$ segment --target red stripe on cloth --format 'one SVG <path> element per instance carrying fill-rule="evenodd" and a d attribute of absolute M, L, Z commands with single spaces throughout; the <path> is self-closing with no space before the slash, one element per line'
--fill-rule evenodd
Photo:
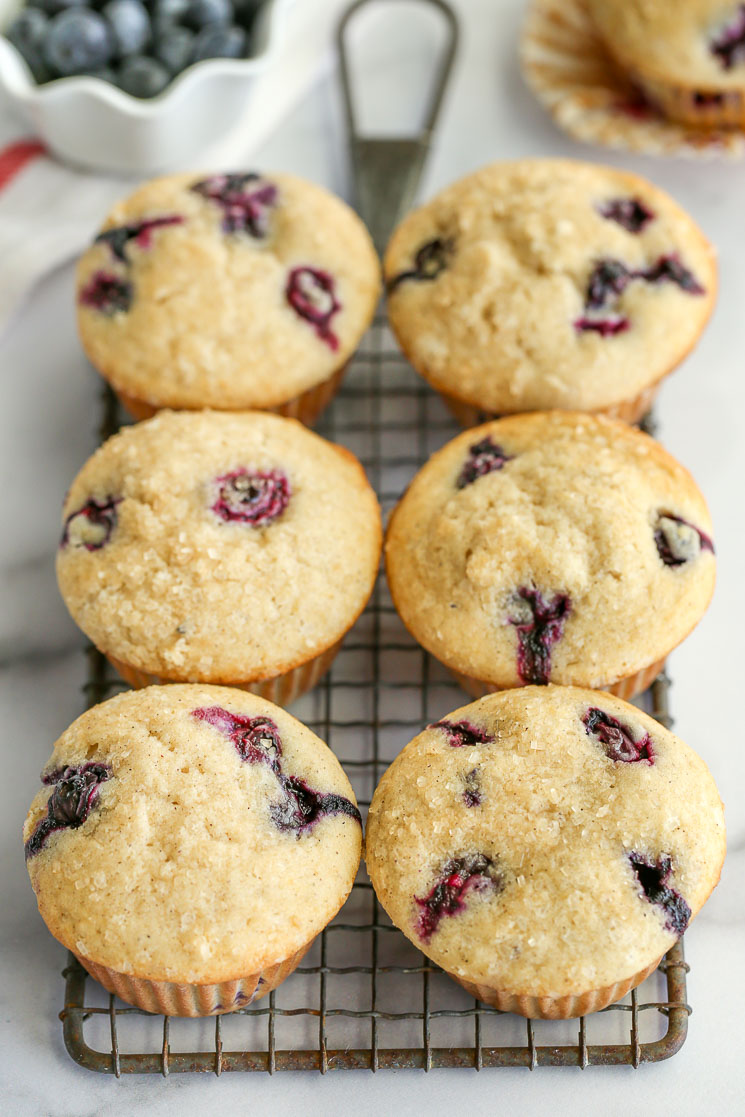
<path fill-rule="evenodd" d="M 45 154 L 46 150 L 43 144 L 35 140 L 23 140 L 9 145 L 0 151 L 0 191 L 4 188 L 28 163 L 40 155 Z"/>

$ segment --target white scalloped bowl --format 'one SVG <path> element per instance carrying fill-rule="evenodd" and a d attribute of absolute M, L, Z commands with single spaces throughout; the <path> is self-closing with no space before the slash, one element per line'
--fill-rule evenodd
<path fill-rule="evenodd" d="M 31 126 L 47 147 L 61 159 L 84 168 L 117 173 L 147 175 L 199 161 L 203 151 L 229 131 L 245 111 L 255 91 L 256 79 L 275 58 L 287 8 L 291 0 L 268 0 L 257 16 L 254 34 L 254 55 L 247 59 L 212 59 L 197 63 L 177 77 L 163 93 L 153 99 L 136 99 L 99 78 L 70 76 L 42 85 L 35 84 L 26 64 L 13 45 L 0 34 L 0 93 Z M 21 5 L 20 0 L 0 0 L 0 27 L 7 26 Z"/>

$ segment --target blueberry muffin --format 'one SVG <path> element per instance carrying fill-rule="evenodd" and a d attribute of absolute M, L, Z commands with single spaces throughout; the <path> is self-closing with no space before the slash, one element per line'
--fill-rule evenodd
<path fill-rule="evenodd" d="M 149 417 L 159 408 L 239 410 L 253 408 L 273 410 L 311 422 L 335 392 L 345 365 L 371 321 L 379 294 L 379 263 L 366 229 L 347 204 L 320 187 L 292 176 L 249 172 L 206 176 L 178 175 L 152 180 L 116 206 L 77 267 L 78 330 L 87 355 L 136 418 Z"/>
<path fill-rule="evenodd" d="M 27 865 L 43 919 L 51 931 L 108 990 L 148 1011 L 190 1016 L 228 1012 L 272 991 L 296 966 L 316 936 L 341 907 L 351 889 L 361 856 L 361 823 L 352 788 L 331 750 L 299 721 L 261 698 L 225 688 L 185 685 L 126 692 L 84 713 L 57 741 L 23 828 Z"/>
<path fill-rule="evenodd" d="M 500 414 L 555 408 L 600 412 L 635 423 L 649 407 L 661 379 L 678 365 L 696 343 L 712 310 L 718 281 L 713 250 L 693 221 L 670 197 L 640 177 L 610 168 L 555 158 L 493 164 L 453 184 L 403 220 L 390 241 L 384 260 L 390 322 L 401 346 L 417 371 L 435 387 L 466 426 Z"/>
<path fill-rule="evenodd" d="M 714 588 L 715 566 L 710 520 L 705 501 L 690 475 L 654 439 L 615 419 L 558 411 L 508 417 L 462 433 L 443 448 L 420 470 L 391 517 L 386 538 L 386 566 L 392 597 L 404 623 L 417 640 L 455 673 L 464 687 L 476 697 L 490 690 L 550 682 L 607 689 L 627 698 L 648 686 L 662 667 L 666 656 L 690 632 L 706 610 Z"/>
<path fill-rule="evenodd" d="M 396 926 L 422 951 L 483 1002 L 530 1017 L 563 1018 L 594 1011 L 622 997 L 651 973 L 695 916 L 718 881 L 725 852 L 724 811 L 706 764 L 684 743 L 650 717 L 620 699 L 584 689 L 528 687 L 487 697 L 453 712 L 415 737 L 384 774 L 370 806 L 365 845 L 367 866 L 376 894 Z"/>
<path fill-rule="evenodd" d="M 697 127 L 745 127 L 745 5 L 734 0 L 685 0 L 672 4 L 667 0 L 588 0 L 589 14 L 607 49 L 625 72 L 663 114 L 673 120 Z"/>
<path fill-rule="evenodd" d="M 294 420 L 262 413 L 164 412 L 152 419 L 121 431 L 96 451 L 74 480 L 65 501 L 57 570 L 61 593 L 76 623 L 135 687 L 157 682 L 207 682 L 243 686 L 284 705 L 313 685 L 329 666 L 341 640 L 367 603 L 377 573 L 381 544 L 380 508 L 361 466 L 351 453 L 318 437 Z"/>

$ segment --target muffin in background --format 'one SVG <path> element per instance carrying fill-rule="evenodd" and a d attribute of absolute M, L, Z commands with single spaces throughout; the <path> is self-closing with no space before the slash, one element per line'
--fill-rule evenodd
<path fill-rule="evenodd" d="M 745 127 L 745 5 L 728 0 L 681 0 L 673 4 L 665 0 L 587 0 L 590 16 L 605 45 L 617 63 L 655 106 L 669 119 L 700 128 Z"/>
<path fill-rule="evenodd" d="M 667 195 L 641 177 L 599 165 L 556 159 L 530 159 L 492 164 L 452 184 L 403 220 L 390 239 L 384 262 L 390 322 L 399 343 L 416 370 L 437 390 L 465 426 L 503 414 L 557 408 L 598 412 L 636 423 L 649 408 L 662 378 L 672 371 L 695 345 L 711 313 L 716 296 L 717 274 L 714 251 L 692 219 Z"/>
<path fill-rule="evenodd" d="M 373 796 L 366 829 L 365 858 L 376 895 L 392 920 L 414 945 L 483 1003 L 529 1017 L 562 1018 L 583 1015 L 618 1000 L 647 977 L 688 926 L 718 881 L 725 852 L 724 812 L 713 780 L 701 757 L 652 718 L 618 698 L 584 689 L 529 687 L 486 697 L 451 713 L 413 738 L 387 770 Z"/>
<path fill-rule="evenodd" d="M 476 697 L 493 690 L 550 682 L 610 690 L 628 699 L 648 686 L 663 667 L 666 655 L 683 640 L 703 616 L 714 590 L 715 568 L 710 517 L 703 497 L 689 473 L 651 437 L 615 419 L 557 411 L 512 416 L 460 434 L 432 457 L 417 474 L 390 518 L 385 545 L 386 569 L 393 602 L 413 637 L 452 671 L 467 691 Z"/>
<path fill-rule="evenodd" d="M 147 1011 L 186 1016 L 214 1015 L 242 1007 L 274 989 L 298 964 L 314 939 L 342 906 L 353 884 L 361 856 L 361 822 L 351 785 L 330 749 L 299 721 L 261 698 L 225 688 L 184 685 L 125 692 L 86 712 L 58 739 L 23 828 L 27 865 L 42 916 L 51 932 L 107 990 Z"/>
<path fill-rule="evenodd" d="M 367 604 L 378 569 L 382 536 L 379 506 L 359 461 L 348 451 L 324 440 L 296 421 L 266 413 L 163 412 L 150 420 L 121 430 L 95 452 L 73 482 L 65 502 L 57 568 L 60 591 L 76 623 L 134 687 L 161 682 L 205 682 L 240 686 L 285 705 L 315 684 L 330 665 L 342 639 Z"/>
<path fill-rule="evenodd" d="M 78 329 L 85 352 L 135 418 L 147 418 L 160 408 L 277 411 L 311 424 L 335 393 L 347 363 L 371 321 L 380 292 L 380 266 L 367 229 L 343 201 L 317 185 L 287 174 L 238 173 L 174 175 L 149 181 L 111 211 L 101 232 L 79 262 L 77 276 Z"/>

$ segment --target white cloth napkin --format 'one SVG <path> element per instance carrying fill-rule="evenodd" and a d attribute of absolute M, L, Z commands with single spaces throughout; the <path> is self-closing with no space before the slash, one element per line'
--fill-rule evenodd
<path fill-rule="evenodd" d="M 71 168 L 53 158 L 25 127 L 4 111 L 0 115 L 0 333 L 36 282 L 43 276 L 79 253 L 89 243 L 111 205 L 134 188 L 132 180 L 96 175 Z M 240 169 L 283 120 L 332 58 L 331 47 L 335 23 L 348 0 L 299 0 L 288 11 L 283 42 L 273 63 L 257 78 L 257 88 L 246 115 L 229 138 L 202 154 L 198 170 Z"/>

